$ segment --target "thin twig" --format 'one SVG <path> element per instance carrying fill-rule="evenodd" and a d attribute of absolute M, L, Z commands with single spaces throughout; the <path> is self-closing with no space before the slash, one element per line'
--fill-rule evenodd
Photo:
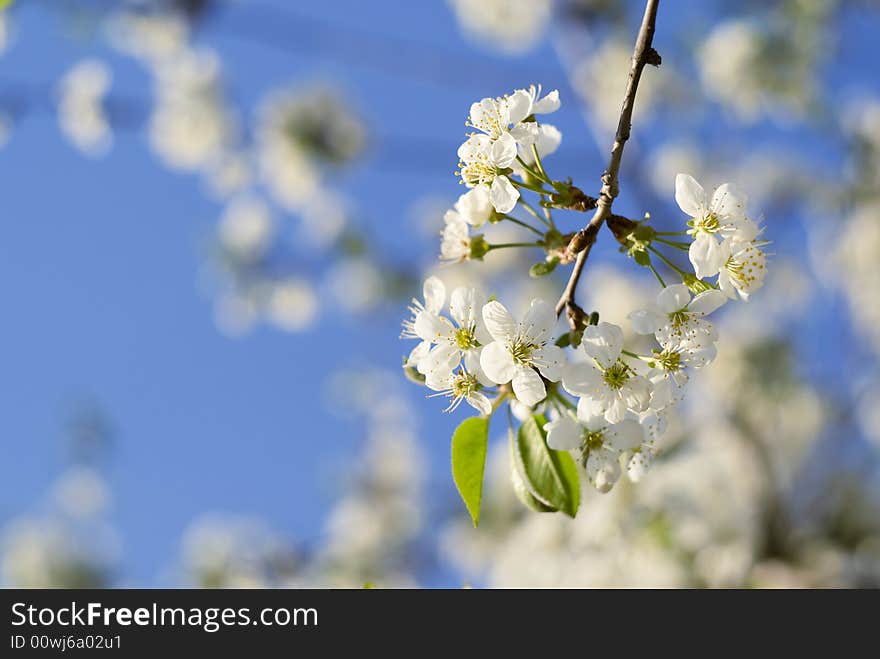
<path fill-rule="evenodd" d="M 557 317 L 566 307 L 574 304 L 575 293 L 583 268 L 599 230 L 611 212 L 613 202 L 619 192 L 619 173 L 624 147 L 630 136 L 632 116 L 636 93 L 642 72 L 646 64 L 660 65 L 660 56 L 652 47 L 657 11 L 659 0 L 647 0 L 645 10 L 633 53 L 632 63 L 617 129 L 608 166 L 602 177 L 602 186 L 595 212 L 588 225 L 574 236 L 568 246 L 569 253 L 577 255 L 569 280 L 556 306 Z"/>

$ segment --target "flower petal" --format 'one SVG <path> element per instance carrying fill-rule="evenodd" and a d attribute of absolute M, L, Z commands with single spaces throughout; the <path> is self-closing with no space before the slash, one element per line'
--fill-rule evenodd
<path fill-rule="evenodd" d="M 530 343 L 540 344 L 548 338 L 556 324 L 557 319 L 554 308 L 548 303 L 541 299 L 532 299 L 529 310 L 526 313 L 520 326 L 520 334 Z"/>
<path fill-rule="evenodd" d="M 604 417 L 604 406 L 600 400 L 587 397 L 583 397 L 579 399 L 577 410 L 577 417 L 583 427 L 592 432 L 596 432 L 600 431 L 608 425 Z"/>
<path fill-rule="evenodd" d="M 414 333 L 421 339 L 427 341 L 436 342 L 444 337 L 450 336 L 454 331 L 454 327 L 450 321 L 444 317 L 437 315 L 426 310 L 422 310 L 416 314 L 413 325 Z"/>
<path fill-rule="evenodd" d="M 417 367 L 420 361 L 426 357 L 429 352 L 431 347 L 431 342 L 423 340 L 411 351 L 407 359 L 405 366 L 410 367 Z"/>
<path fill-rule="evenodd" d="M 620 396 L 627 408 L 635 412 L 642 412 L 649 406 L 652 386 L 650 381 L 646 378 L 642 376 L 633 376 L 620 388 Z"/>
<path fill-rule="evenodd" d="M 496 211 L 500 213 L 508 213 L 515 207 L 520 195 L 519 190 L 513 186 L 506 176 L 501 175 L 495 177 L 491 185 L 490 194 L 492 204 Z"/>
<path fill-rule="evenodd" d="M 581 363 L 569 363 L 565 365 L 562 370 L 562 384 L 564 389 L 569 393 L 576 396 L 592 397 L 596 395 L 603 383 L 601 372 L 593 364 L 579 362 Z"/>
<path fill-rule="evenodd" d="M 598 325 L 591 325 L 584 329 L 582 344 L 584 351 L 591 357 L 597 360 L 604 368 L 608 368 L 616 362 L 620 355 L 623 348 L 624 340 L 621 328 L 613 324 L 601 321 Z"/>
<path fill-rule="evenodd" d="M 567 414 L 563 414 L 557 419 L 545 425 L 544 428 L 547 433 L 547 443 L 550 448 L 556 450 L 569 450 L 579 448 L 582 438 L 582 427 Z"/>
<path fill-rule="evenodd" d="M 505 384 L 513 378 L 515 371 L 515 365 L 512 356 L 503 343 L 496 341 L 489 344 L 482 349 L 480 355 L 480 364 L 487 377 L 494 383 L 501 384 Z"/>
<path fill-rule="evenodd" d="M 461 360 L 461 353 L 456 347 L 446 341 L 437 345 L 430 351 L 426 357 L 419 362 L 418 367 L 419 372 L 428 375 L 439 373 L 443 374 L 450 373 L 458 366 Z"/>
<path fill-rule="evenodd" d="M 492 412 L 492 404 L 486 396 L 480 392 L 474 392 L 465 397 L 465 400 L 474 408 L 484 415 L 489 416 Z"/>
<path fill-rule="evenodd" d="M 615 450 L 621 452 L 634 449 L 641 445 L 644 438 L 644 433 L 640 424 L 636 421 L 632 419 L 624 419 L 624 420 L 608 428 L 604 434 L 606 445 Z"/>
<path fill-rule="evenodd" d="M 517 324 L 507 309 L 501 303 L 496 300 L 492 300 L 483 306 L 482 314 L 486 328 L 494 340 L 499 341 L 505 341 L 510 339 L 516 335 L 517 331 Z"/>
<path fill-rule="evenodd" d="M 705 316 L 711 313 L 723 305 L 727 300 L 725 294 L 718 290 L 708 290 L 699 294 L 692 300 L 688 306 L 688 310 L 701 316 Z"/>
<path fill-rule="evenodd" d="M 692 217 L 699 217 L 702 213 L 706 204 L 706 197 L 705 192 L 701 185 L 691 176 L 687 174 L 680 173 L 676 175 L 675 184 L 675 199 L 682 211 Z"/>
<path fill-rule="evenodd" d="M 666 320 L 664 316 L 652 309 L 642 309 L 630 313 L 628 317 L 636 333 L 648 335 L 653 334 L 665 324 Z"/>
<path fill-rule="evenodd" d="M 548 380 L 552 382 L 558 382 L 562 376 L 563 369 L 566 363 L 565 353 L 562 349 L 555 345 L 550 344 L 537 349 L 533 352 L 533 360 L 540 373 Z"/>
<path fill-rule="evenodd" d="M 746 201 L 746 196 L 740 193 L 730 183 L 725 183 L 720 186 L 714 191 L 710 206 L 711 211 L 722 218 L 727 218 L 736 219 L 744 217 L 744 213 Z"/>
<path fill-rule="evenodd" d="M 683 284 L 675 284 L 662 289 L 657 298 L 657 305 L 662 312 L 669 314 L 680 310 L 686 308 L 691 299 L 691 294 L 689 289 Z"/>
<path fill-rule="evenodd" d="M 481 365 L 480 358 L 483 348 L 478 348 L 464 351 L 464 366 L 466 371 L 476 376 L 481 385 L 485 387 L 493 386 L 495 384 L 486 374 Z"/>
<path fill-rule="evenodd" d="M 464 194 L 460 196 L 455 205 L 455 208 L 462 220 L 475 227 L 483 225 L 489 218 L 493 210 L 490 198 L 490 190 L 488 185 L 482 184 L 476 186 Z"/>
<path fill-rule="evenodd" d="M 586 463 L 586 469 L 589 480 L 598 491 L 602 493 L 606 493 L 611 490 L 613 486 L 619 478 L 621 471 L 617 454 L 605 449 L 599 449 L 595 450 L 591 450 Z"/>
<path fill-rule="evenodd" d="M 492 164 L 501 170 L 510 167 L 515 160 L 517 155 L 517 143 L 513 136 L 508 133 L 504 133 L 492 144 L 490 152 L 490 159 Z"/>
<path fill-rule="evenodd" d="M 425 309 L 435 315 L 440 313 L 445 302 L 446 296 L 445 286 L 441 280 L 434 275 L 425 280 L 423 287 L 423 293 L 425 304 Z"/>
<path fill-rule="evenodd" d="M 718 273 L 723 264 L 723 253 L 719 244 L 716 239 L 712 236 L 700 233 L 696 236 L 689 249 L 689 258 L 692 265 L 698 278 L 702 279 L 713 276 Z"/>
<path fill-rule="evenodd" d="M 625 418 L 627 411 L 627 402 L 619 395 L 614 395 L 610 400 L 605 410 L 605 418 L 609 423 L 614 424 L 621 422 Z"/>
<path fill-rule="evenodd" d="M 450 314 L 459 327 L 468 328 L 473 327 L 480 315 L 483 305 L 483 301 L 482 297 L 475 288 L 469 287 L 458 287 L 452 293 L 450 300 Z"/>
<path fill-rule="evenodd" d="M 543 400 L 546 396 L 546 390 L 543 381 L 538 373 L 534 369 L 524 366 L 516 366 L 512 381 L 512 387 L 517 399 L 527 405 L 532 406 Z"/>
<path fill-rule="evenodd" d="M 507 105 L 509 114 L 508 117 L 511 124 L 518 124 L 524 119 L 532 113 L 532 97 L 525 89 L 519 89 L 507 98 Z"/>
<path fill-rule="evenodd" d="M 546 114 L 554 112 L 559 109 L 561 103 L 558 90 L 554 89 L 542 98 L 534 103 L 532 107 L 532 114 Z"/>

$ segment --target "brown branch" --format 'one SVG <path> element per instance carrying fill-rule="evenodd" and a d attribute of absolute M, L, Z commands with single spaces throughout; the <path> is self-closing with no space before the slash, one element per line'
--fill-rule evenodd
<path fill-rule="evenodd" d="M 608 166 L 602 177 L 602 186 L 595 211 L 588 225 L 574 236 L 570 242 L 567 250 L 572 256 L 577 255 L 569 280 L 556 306 L 557 317 L 567 307 L 574 307 L 575 292 L 583 269 L 599 230 L 611 213 L 612 205 L 619 192 L 618 178 L 624 147 L 630 136 L 632 116 L 637 88 L 645 65 L 650 64 L 656 66 L 660 64 L 660 56 L 652 47 L 657 11 L 659 0 L 647 0 L 645 10 L 632 57 L 632 63 L 617 129 Z"/>

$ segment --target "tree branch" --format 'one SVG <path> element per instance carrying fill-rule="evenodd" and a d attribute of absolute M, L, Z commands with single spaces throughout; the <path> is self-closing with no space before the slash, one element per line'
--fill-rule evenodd
<path fill-rule="evenodd" d="M 608 167 L 602 176 L 602 186 L 595 211 L 588 225 L 574 236 L 568 246 L 567 251 L 572 255 L 577 255 L 569 280 L 556 306 L 557 317 L 565 309 L 576 310 L 574 296 L 584 266 L 597 235 L 603 224 L 611 214 L 612 205 L 619 192 L 618 178 L 624 147 L 630 136 L 632 117 L 636 93 L 643 69 L 648 63 L 658 67 L 661 60 L 660 56 L 652 46 L 659 0 L 647 0 L 645 10 L 632 57 L 632 63 L 614 142 L 612 148 Z"/>

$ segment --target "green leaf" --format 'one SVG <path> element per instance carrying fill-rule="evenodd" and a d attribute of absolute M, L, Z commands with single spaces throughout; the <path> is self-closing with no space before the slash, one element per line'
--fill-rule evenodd
<path fill-rule="evenodd" d="M 453 434 L 451 452 L 453 477 L 458 490 L 471 516 L 475 527 L 478 525 L 484 473 L 488 442 L 489 419 L 484 417 L 473 417 L 465 420 L 458 426 Z"/>
<path fill-rule="evenodd" d="M 513 489 L 515 494 L 520 501 L 529 508 L 537 512 L 556 512 L 556 510 L 543 504 L 531 494 L 525 483 L 523 476 L 521 472 L 522 464 L 517 458 L 517 451 L 516 434 L 511 427 L 508 434 L 509 436 L 509 444 L 511 468 L 511 480 Z"/>
<path fill-rule="evenodd" d="M 522 423 L 517 434 L 515 457 L 517 462 L 522 466 L 523 481 L 530 494 L 545 506 L 564 512 L 573 518 L 576 514 L 580 500 L 578 472 L 574 461 L 567 452 L 553 450 L 548 447 L 543 427 L 546 421 L 543 415 L 533 415 Z"/>

